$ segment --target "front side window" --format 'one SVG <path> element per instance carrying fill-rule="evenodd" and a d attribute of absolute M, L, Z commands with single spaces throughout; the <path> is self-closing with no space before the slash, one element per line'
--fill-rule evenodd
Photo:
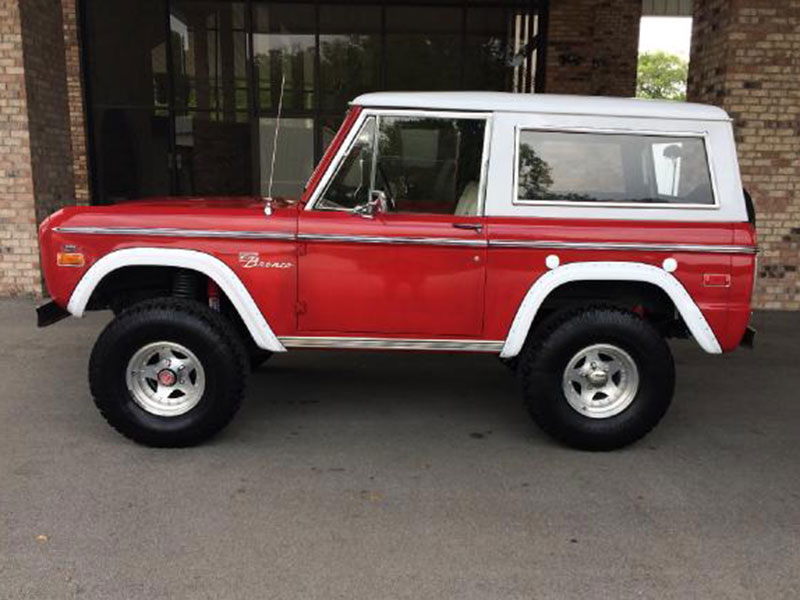
<path fill-rule="evenodd" d="M 387 116 L 371 116 L 366 120 L 353 145 L 317 205 L 321 209 L 350 210 L 367 202 L 374 190 L 385 193 L 389 212 L 434 214 L 477 215 L 479 211 L 479 192 L 486 121 L 482 119 L 431 117 Z"/>
<path fill-rule="evenodd" d="M 653 135 L 576 133 L 524 130 L 520 132 L 517 160 L 517 201 L 549 201 L 586 203 L 675 204 L 714 205 L 714 200 L 704 139 L 697 137 L 676 137 Z"/>
<path fill-rule="evenodd" d="M 369 117 L 362 126 L 350 150 L 317 204 L 317 208 L 329 210 L 351 210 L 357 206 L 366 204 L 370 197 L 370 191 L 372 182 L 373 158 L 375 139 L 375 117 Z"/>

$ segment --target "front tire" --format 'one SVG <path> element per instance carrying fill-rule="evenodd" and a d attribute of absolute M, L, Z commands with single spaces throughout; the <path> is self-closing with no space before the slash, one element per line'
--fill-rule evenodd
<path fill-rule="evenodd" d="M 109 424 L 125 436 L 141 444 L 158 447 L 178 447 L 195 445 L 210 438 L 228 424 L 241 404 L 247 370 L 247 357 L 242 343 L 233 325 L 218 313 L 199 303 L 182 299 L 165 298 L 145 301 L 131 306 L 111 322 L 101 334 L 92 351 L 89 370 L 90 387 L 96 405 Z"/>
<path fill-rule="evenodd" d="M 572 447 L 588 450 L 611 450 L 631 444 L 645 435 L 658 423 L 668 409 L 674 390 L 674 364 L 668 345 L 652 326 L 634 313 L 611 308 L 588 308 L 553 320 L 525 349 L 520 361 L 520 373 L 525 401 L 533 420 L 552 437 Z"/>

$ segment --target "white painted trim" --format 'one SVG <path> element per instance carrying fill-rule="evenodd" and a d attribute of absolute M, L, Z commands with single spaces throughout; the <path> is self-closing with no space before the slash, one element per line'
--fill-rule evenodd
<path fill-rule="evenodd" d="M 566 115 L 572 114 L 576 115 L 670 119 L 729 121 L 730 117 L 723 109 L 712 106 L 681 102 L 588 96 L 545 94 L 525 94 L 502 92 L 450 91 L 446 92 L 377 92 L 364 94 L 354 99 L 351 104 L 368 108 L 464 111 L 480 111 Z"/>
<path fill-rule="evenodd" d="M 261 348 L 275 352 L 287 351 L 275 335 L 244 285 L 232 269 L 216 257 L 194 250 L 159 248 L 130 248 L 111 252 L 97 261 L 84 275 L 75 288 L 68 303 L 67 310 L 76 317 L 82 317 L 88 302 L 97 285 L 110 273 L 122 267 L 135 266 L 161 266 L 185 268 L 203 273 L 213 280 L 228 297 L 247 327 L 256 344 Z"/>
<path fill-rule="evenodd" d="M 561 266 L 546 272 L 533 283 L 522 302 L 512 323 L 500 356 L 504 358 L 514 357 L 520 352 L 536 314 L 547 296 L 557 288 L 565 283 L 577 281 L 638 281 L 654 284 L 663 290 L 672 300 L 690 332 L 702 349 L 709 353 L 716 354 L 721 353 L 721 348 L 712 329 L 708 324 L 702 313 L 681 283 L 671 274 L 657 267 L 641 263 L 627 262 L 580 262 Z"/>

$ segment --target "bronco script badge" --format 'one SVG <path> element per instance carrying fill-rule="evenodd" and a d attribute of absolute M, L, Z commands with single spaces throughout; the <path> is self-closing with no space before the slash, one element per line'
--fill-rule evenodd
<path fill-rule="evenodd" d="M 290 262 L 275 262 L 264 260 L 262 260 L 259 254 L 255 252 L 239 252 L 239 262 L 242 267 L 247 269 L 254 268 L 288 269 L 294 265 Z"/>

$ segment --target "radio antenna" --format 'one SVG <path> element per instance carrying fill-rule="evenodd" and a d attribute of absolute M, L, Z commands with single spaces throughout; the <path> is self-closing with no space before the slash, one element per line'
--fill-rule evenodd
<path fill-rule="evenodd" d="M 279 99 L 274 135 L 270 169 L 270 173 L 268 187 L 268 194 L 266 199 L 268 203 L 272 201 L 272 195 L 277 145 L 280 128 L 280 124 L 284 94 L 286 76 L 285 78 L 285 73 L 282 75 Z M 268 204 L 265 210 L 271 212 L 271 210 Z"/>

